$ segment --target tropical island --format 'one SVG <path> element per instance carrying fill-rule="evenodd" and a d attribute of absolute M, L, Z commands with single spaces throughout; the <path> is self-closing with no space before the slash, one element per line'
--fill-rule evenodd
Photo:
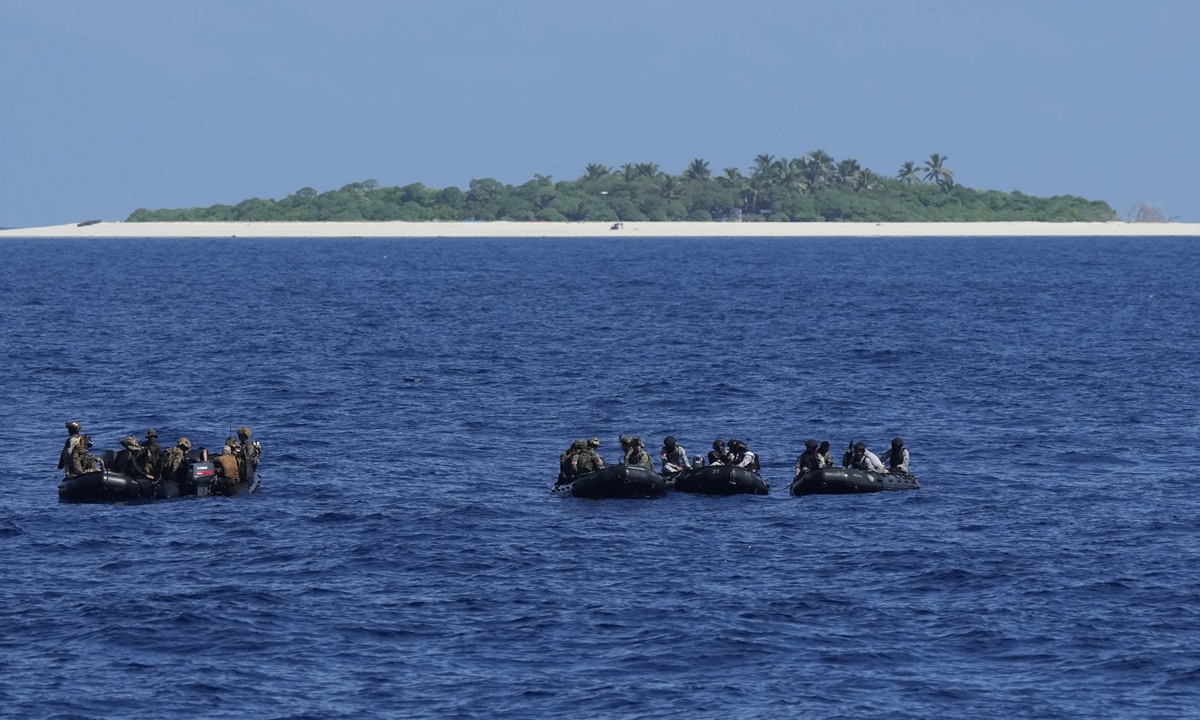
<path fill-rule="evenodd" d="M 471 180 L 465 192 L 454 186 L 437 189 L 416 182 L 402 187 L 381 187 L 372 179 L 320 193 L 308 186 L 280 200 L 252 198 L 234 205 L 134 211 L 125 222 L 383 222 L 387 221 L 636 222 L 701 221 L 913 223 L 946 222 L 1105 222 L 1117 220 L 1117 215 L 1107 203 L 1069 195 L 1046 198 L 1029 196 L 1019 192 L 985 191 L 958 185 L 945 157 L 936 153 L 921 165 L 906 161 L 893 178 L 876 174 L 853 159 L 837 160 L 817 149 L 798 159 L 758 155 L 748 175 L 731 166 L 715 176 L 706 160 L 694 159 L 679 175 L 669 174 L 653 163 L 628 163 L 616 168 L 590 163 L 578 179 L 554 182 L 550 176 L 539 175 L 520 185 L 507 185 L 490 178 Z"/>

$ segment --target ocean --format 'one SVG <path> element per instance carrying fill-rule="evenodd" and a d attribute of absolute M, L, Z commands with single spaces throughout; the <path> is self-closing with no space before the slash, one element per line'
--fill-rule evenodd
<path fill-rule="evenodd" d="M 977 718 L 1200 718 L 1200 445 L 1200 245 L 1193 239 L 610 239 L 9 241 L 0 244 L 7 271 L 0 285 L 0 716 L 29 718 Z M 79 420 L 100 449 L 155 427 L 166 446 L 182 435 L 211 449 L 242 424 L 263 444 L 259 495 L 121 506 L 59 504 L 56 465 L 68 420 Z M 714 439 L 742 438 L 760 457 L 771 495 L 592 501 L 550 495 L 560 453 L 573 439 L 597 436 L 610 463 L 623 433 L 642 437 L 653 457 L 667 434 L 693 454 L 705 454 Z M 786 488 L 806 438 L 831 441 L 836 458 L 851 440 L 882 453 L 893 436 L 904 437 L 921 490 L 870 495 L 789 497 Z"/>

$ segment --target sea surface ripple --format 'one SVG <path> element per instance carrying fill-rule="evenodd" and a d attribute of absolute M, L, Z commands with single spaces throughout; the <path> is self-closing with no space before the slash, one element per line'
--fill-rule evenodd
<path fill-rule="evenodd" d="M 3 241 L 0 289 L 0 715 L 16 717 L 396 718 L 753 718 L 1196 717 L 1200 701 L 1200 552 L 1197 491 L 1200 366 L 1200 244 L 1190 239 L 612 240 Z M 232 427 L 248 424 L 264 447 L 260 495 L 127 506 L 59 505 L 55 465 L 66 420 L 79 420 L 101 448 L 151 427 L 216 448 Z M 559 452 L 574 439 L 597 435 L 610 462 L 624 433 L 642 436 L 653 454 L 668 433 L 695 455 L 717 438 L 740 437 L 761 454 L 770 497 L 672 497 L 654 501 L 589 501 L 550 496 Z M 907 440 L 920 491 L 791 499 L 785 490 L 805 437 L 884 448 L 895 434 Z"/>

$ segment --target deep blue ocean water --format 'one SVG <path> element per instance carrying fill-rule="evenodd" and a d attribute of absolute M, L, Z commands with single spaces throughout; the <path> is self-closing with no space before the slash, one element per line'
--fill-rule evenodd
<path fill-rule="evenodd" d="M 1190 239 L 619 240 L 3 241 L 0 256 L 0 715 L 16 717 L 507 718 L 757 718 L 1200 717 L 1200 353 L 1200 244 Z M 233 426 L 249 425 L 264 449 L 260 495 L 127 506 L 59 505 L 55 467 L 67 420 L 79 420 L 101 448 L 151 427 L 214 448 Z M 667 433 L 698 455 L 716 438 L 740 437 L 760 453 L 771 496 L 719 498 L 674 495 L 655 501 L 590 501 L 550 496 L 559 454 L 573 439 L 596 435 L 613 461 L 619 434 L 641 435 L 653 455 Z M 881 452 L 895 434 L 906 438 L 920 491 L 792 499 L 785 490 L 805 437 L 831 440 L 836 456 L 851 438 Z"/>

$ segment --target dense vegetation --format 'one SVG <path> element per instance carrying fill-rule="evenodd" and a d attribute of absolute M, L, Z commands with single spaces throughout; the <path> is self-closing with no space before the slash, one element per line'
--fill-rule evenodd
<path fill-rule="evenodd" d="M 281 200 L 248 199 L 234 206 L 134 211 L 127 221 L 491 221 L 610 221 L 727 220 L 896 222 L 917 221 L 1104 221 L 1118 218 L 1108 203 L 1071 196 L 1036 198 L 1018 192 L 982 191 L 957 185 L 944 157 L 934 153 L 922 166 L 906 162 L 894 178 L 881 177 L 850 158 L 838 162 L 819 149 L 795 160 L 760 154 L 748 176 L 734 167 L 715 177 L 706 161 L 696 159 L 677 176 L 664 172 L 654 163 L 626 164 L 617 170 L 591 163 L 577 180 L 555 182 L 540 174 L 522 185 L 505 185 L 491 178 L 472 180 L 466 193 L 455 187 L 433 189 L 417 183 L 401 187 L 379 187 L 373 179 L 323 193 L 306 187 Z"/>

